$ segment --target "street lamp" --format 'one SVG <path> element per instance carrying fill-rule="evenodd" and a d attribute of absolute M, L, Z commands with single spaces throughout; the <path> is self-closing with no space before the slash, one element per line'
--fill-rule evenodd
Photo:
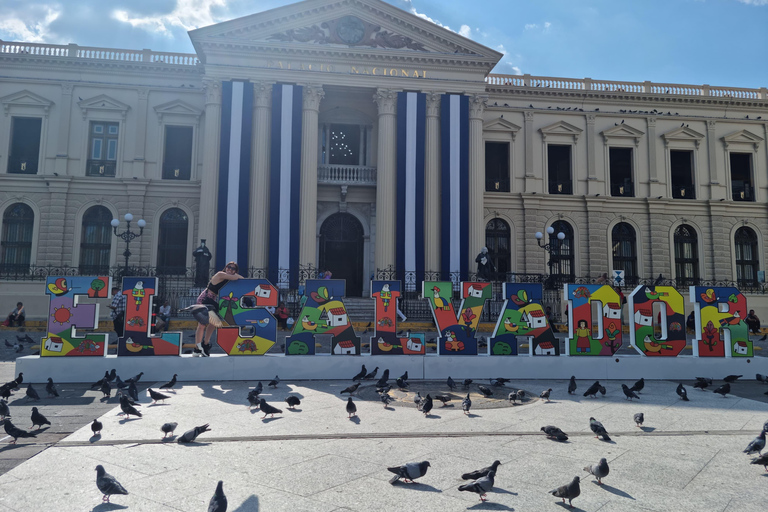
<path fill-rule="evenodd" d="M 535 236 L 538 246 L 547 251 L 549 257 L 547 262 L 550 279 L 552 274 L 552 268 L 553 264 L 552 257 L 552 253 L 559 250 L 561 244 L 554 245 L 552 242 L 544 244 L 541 243 L 544 236 L 542 232 L 536 232 Z M 561 242 L 565 239 L 566 235 L 562 232 L 557 233 L 557 239 Z M 555 232 L 554 228 L 551 226 L 546 229 L 547 234 L 551 237 Z"/>
<path fill-rule="evenodd" d="M 120 233 L 119 234 L 117 229 L 120 223 L 120 221 L 116 218 L 111 221 L 111 225 L 115 235 L 125 241 L 126 245 L 126 248 L 123 254 L 125 258 L 125 263 L 123 275 L 128 275 L 128 270 L 129 258 L 131 254 L 129 247 L 131 241 L 141 236 L 146 225 L 146 221 L 143 219 L 138 220 L 137 224 L 141 230 L 137 233 L 130 231 L 130 226 L 134 216 L 130 213 L 126 213 L 124 216 L 127 226 L 126 230 Z"/>

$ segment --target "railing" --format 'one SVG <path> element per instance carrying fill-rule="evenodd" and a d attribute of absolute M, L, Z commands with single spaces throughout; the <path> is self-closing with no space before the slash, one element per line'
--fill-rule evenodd
<path fill-rule="evenodd" d="M 377 173 L 376 168 L 371 167 L 344 165 L 320 165 L 318 168 L 318 182 L 322 184 L 347 185 L 370 186 L 375 186 L 377 181 Z"/>
<path fill-rule="evenodd" d="M 190 54 L 167 52 L 159 52 L 148 50 L 117 49 L 109 48 L 80 46 L 76 44 L 62 45 L 20 42 L 10 42 L 0 40 L 0 54 L 9 54 L 58 57 L 72 59 L 95 60 L 106 60 L 128 62 L 161 63 L 184 66 L 197 66 L 200 62 L 195 54 Z"/>

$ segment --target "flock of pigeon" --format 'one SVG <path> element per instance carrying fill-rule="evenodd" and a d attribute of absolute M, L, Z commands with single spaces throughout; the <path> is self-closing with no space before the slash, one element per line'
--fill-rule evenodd
<path fill-rule="evenodd" d="M 106 372 L 103 377 L 91 385 L 92 390 L 99 389 L 107 400 L 112 396 L 112 389 L 116 387 L 122 415 L 141 417 L 137 384 L 143 376 L 143 372 L 123 382 L 114 369 Z M 51 425 L 50 421 L 33 406 L 31 415 L 32 427 L 40 427 L 33 431 L 18 428 L 11 421 L 7 398 L 24 383 L 23 372 L 17 378 L 0 386 L 0 419 L 4 420 L 5 433 L 13 439 L 35 437 L 45 425 Z M 488 492 L 493 489 L 495 477 L 501 462 L 497 460 L 488 467 L 462 474 L 462 479 L 471 481 L 460 486 L 457 490 L 477 493 L 482 501 L 486 501 Z M 428 460 L 386 468 L 395 475 L 389 481 L 393 485 L 399 481 L 410 483 L 426 474 L 430 464 Z M 102 465 L 98 465 L 96 484 L 103 495 L 102 502 L 109 503 L 110 496 L 129 493 Z M 378 372 L 378 367 L 369 373 L 363 364 L 361 371 L 352 378 L 353 384 L 339 392 L 348 395 L 346 409 L 349 419 L 357 415 L 357 407 L 352 398 L 364 381 L 374 381 Z M 761 454 L 765 447 L 768 424 L 767 420 L 761 432 L 743 451 L 749 455 L 758 454 L 750 463 L 761 465 L 768 471 L 768 453 Z M 263 386 L 260 380 L 256 387 L 248 392 L 249 409 L 256 407 L 267 416 L 281 414 L 282 410 L 270 404 L 261 396 Z M 427 394 L 425 398 L 417 391 L 414 401 L 419 411 L 428 416 L 436 399 L 444 405 L 451 400 L 451 394 Z M 575 476 L 571 482 L 549 492 L 554 496 L 568 501 L 572 508 L 572 500 L 580 495 L 580 476 Z M 389 369 L 385 369 L 375 385 L 384 407 L 388 408 L 393 399 L 389 392 L 393 388 L 389 381 Z M 223 491 L 223 481 L 219 481 L 209 505 L 209 512 L 226 512 L 227 499 Z M 610 472 L 606 458 L 601 458 L 597 463 L 584 467 L 584 471 L 596 478 L 599 485 Z M 192 443 L 202 434 L 210 431 L 209 424 L 193 427 L 175 440 L 179 443 Z M 489 379 L 491 387 L 480 384 L 476 388 L 485 398 L 495 396 L 492 387 L 503 387 L 511 380 L 506 378 Z M 639 399 L 645 383 L 642 378 L 630 387 L 622 383 L 622 390 L 627 400 Z M 568 435 L 555 425 L 545 425 L 540 430 L 550 439 L 563 442 L 568 440 Z M 589 425 L 596 438 L 611 442 L 610 436 L 601 422 L 590 416 Z M 725 397 L 730 391 L 730 386 L 743 375 L 729 375 L 714 392 Z M 598 394 L 605 395 L 608 390 L 596 380 L 582 395 L 596 399 Z M 508 393 L 507 398 L 513 405 L 526 399 L 526 391 L 519 389 Z M 147 392 L 153 404 L 168 399 L 169 395 L 147 388 Z M 163 439 L 173 436 L 178 424 L 171 422 L 162 424 Z M 395 380 L 395 385 L 402 391 L 409 390 L 408 371 Z M 697 377 L 693 387 L 703 390 L 714 384 L 711 378 Z M 45 390 L 49 397 L 58 397 L 59 393 L 52 379 L 48 378 Z M 156 389 L 174 392 L 178 375 L 174 374 L 171 380 Z M 25 393 L 28 400 L 40 401 L 40 396 L 29 382 Z M 95 418 L 90 426 L 94 436 L 100 436 L 104 425 Z M 469 414 L 472 403 L 469 391 L 461 403 L 464 414 Z M 290 409 L 302 403 L 296 395 L 290 395 L 284 399 Z M 681 400 L 689 401 L 686 389 L 681 382 L 675 390 Z M 637 427 L 642 427 L 645 419 L 643 412 L 634 414 L 633 419 Z M 577 388 L 576 379 L 572 375 L 567 388 L 568 394 L 574 394 Z M 445 383 L 451 391 L 457 390 L 458 384 L 449 376 Z M 539 397 L 548 401 L 553 390 L 549 388 L 540 393 Z M 276 389 L 281 379 L 276 376 L 266 386 Z M 464 390 L 470 389 L 473 379 L 464 379 L 461 385 Z M 768 384 L 768 377 L 756 373 L 757 381 Z"/>

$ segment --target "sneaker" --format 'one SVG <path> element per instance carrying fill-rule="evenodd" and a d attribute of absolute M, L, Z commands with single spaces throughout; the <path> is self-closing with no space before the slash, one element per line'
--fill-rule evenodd
<path fill-rule="evenodd" d="M 210 357 L 211 344 L 204 344 L 202 345 L 203 349 L 203 356 L 206 357 Z"/>
<path fill-rule="evenodd" d="M 194 347 L 192 355 L 194 357 L 199 357 L 203 356 L 203 352 L 199 349 Z"/>

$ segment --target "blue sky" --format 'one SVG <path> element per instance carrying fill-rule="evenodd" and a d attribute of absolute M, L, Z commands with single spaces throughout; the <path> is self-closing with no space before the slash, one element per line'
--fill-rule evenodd
<path fill-rule="evenodd" d="M 768 0 L 475 0 L 385 0 L 391 4 L 504 53 L 495 73 L 634 81 L 717 85 L 755 88 L 768 86 L 768 69 L 764 57 L 768 42 Z M 292 3 L 284 0 L 0 0 L 0 39 L 6 40 L 105 47 L 194 53 L 186 31 Z"/>

